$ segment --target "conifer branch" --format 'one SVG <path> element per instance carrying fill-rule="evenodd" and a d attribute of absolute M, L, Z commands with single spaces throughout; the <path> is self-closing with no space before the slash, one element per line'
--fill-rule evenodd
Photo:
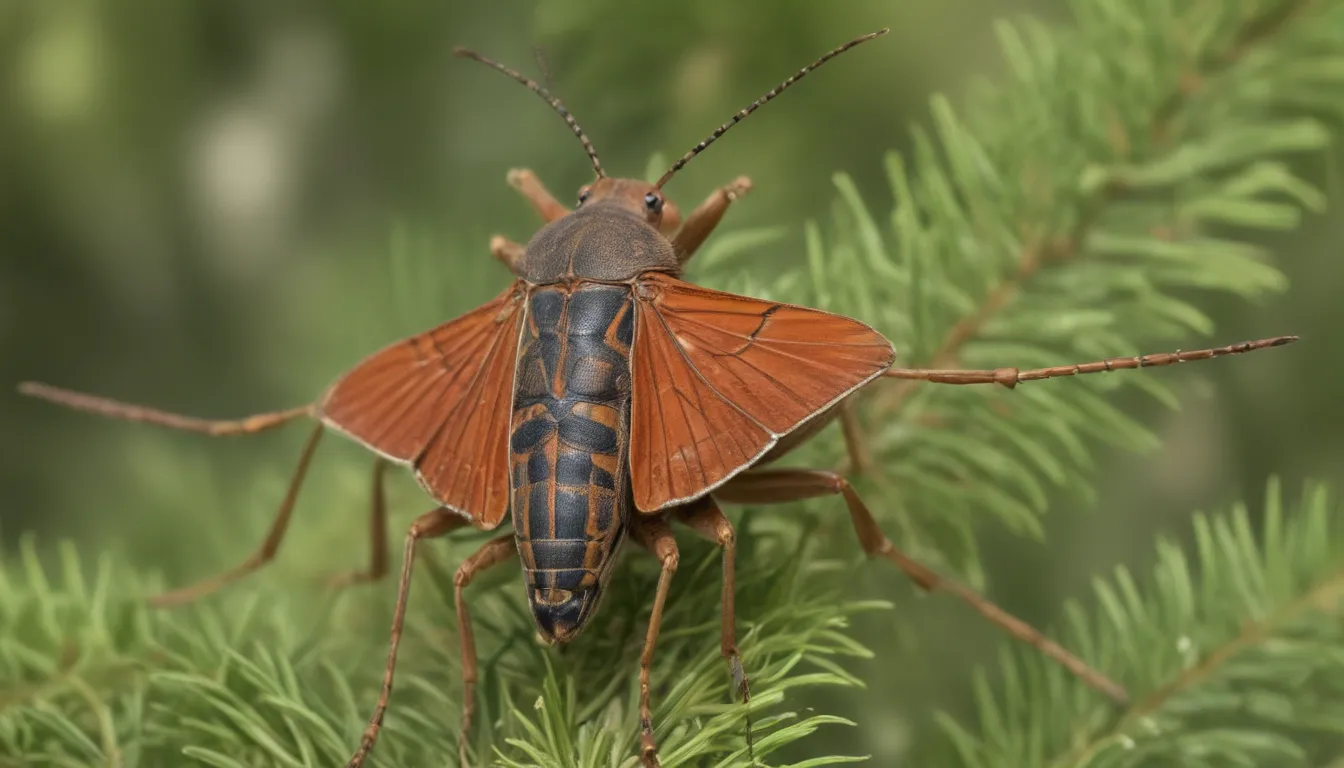
<path fill-rule="evenodd" d="M 1308 588 L 1304 594 L 1286 603 L 1272 615 L 1261 621 L 1247 621 L 1239 634 L 1212 650 L 1194 666 L 1179 673 L 1172 679 L 1146 695 L 1123 715 L 1112 730 L 1080 746 L 1057 761 L 1055 766 L 1085 765 L 1106 743 L 1122 737 L 1144 719 L 1155 714 L 1179 694 L 1204 683 L 1217 674 L 1240 653 L 1263 644 L 1273 638 L 1279 630 L 1311 611 L 1336 615 L 1341 609 L 1339 602 L 1344 596 L 1344 570 L 1336 570 Z"/>
<path fill-rule="evenodd" d="M 1080 212 L 1073 230 L 1059 237 L 1028 240 L 1017 257 L 1017 268 L 986 293 L 979 306 L 955 321 L 923 368 L 943 369 L 957 368 L 962 348 L 977 336 L 986 323 L 1017 299 L 1022 287 L 1042 269 L 1084 254 L 1088 237 L 1110 204 L 1123 198 L 1126 190 L 1121 181 L 1100 186 L 1092 198 L 1078 201 Z M 1247 21 L 1226 48 L 1188 70 L 1183 70 L 1170 87 L 1171 93 L 1154 111 L 1149 131 L 1154 149 L 1161 150 L 1179 142 L 1180 136 L 1173 125 L 1181 109 L 1192 101 L 1210 80 L 1243 58 L 1256 46 L 1269 44 L 1275 36 L 1313 4 L 1310 0 L 1295 0 L 1283 4 Z M 920 382 L 900 380 L 883 392 L 873 393 L 875 418 L 887 418 L 899 413 Z M 1112 137 L 1113 163 L 1120 164 L 1130 159 L 1134 145 L 1121 134 Z M 1023 221 L 1018 224 L 1019 232 L 1039 231 L 1039 222 Z"/>
<path fill-rule="evenodd" d="M 1085 621 L 1077 604 L 1070 605 L 1072 641 L 1089 644 L 1113 660 L 1111 669 L 1148 688 L 1128 710 L 1113 717 L 1073 692 L 1078 685 L 1063 680 L 1038 659 L 1015 653 L 1005 656 L 1001 694 L 981 685 L 978 705 L 983 731 L 976 733 L 945 717 L 941 720 L 962 765 L 980 768 L 1034 764 L 1063 768 L 1138 766 L 1168 760 L 1180 764 L 1183 756 L 1227 754 L 1274 764 L 1313 764 L 1298 757 L 1336 755 L 1344 745 L 1336 726 L 1344 712 L 1344 694 L 1336 684 L 1339 648 L 1344 641 L 1337 619 L 1344 608 L 1344 553 L 1339 505 L 1325 487 L 1314 484 L 1288 512 L 1276 480 L 1267 490 L 1263 525 L 1257 533 L 1245 504 L 1220 515 L 1195 517 L 1197 561 L 1188 565 L 1181 548 L 1162 540 L 1152 578 L 1141 588 L 1123 567 L 1109 580 L 1096 583 L 1095 621 Z"/>

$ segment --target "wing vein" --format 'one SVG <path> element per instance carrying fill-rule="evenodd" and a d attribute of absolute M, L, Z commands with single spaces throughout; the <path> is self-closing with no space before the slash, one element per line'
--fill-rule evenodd
<path fill-rule="evenodd" d="M 748 467 L 779 445 L 782 438 L 888 368 L 895 356 L 889 342 L 874 330 L 855 320 L 825 312 L 704 289 L 664 274 L 648 273 L 639 278 L 637 312 L 640 319 L 633 358 L 635 390 L 631 429 L 632 441 L 631 475 L 639 510 L 651 512 L 701 496 Z"/>
<path fill-rule="evenodd" d="M 383 455 L 414 466 L 420 484 L 440 503 L 471 518 L 479 527 L 494 528 L 507 510 L 508 486 L 507 445 L 518 337 L 526 311 L 521 280 L 489 302 L 431 330 L 393 344 L 372 355 L 332 385 L 321 404 L 322 421 Z"/>

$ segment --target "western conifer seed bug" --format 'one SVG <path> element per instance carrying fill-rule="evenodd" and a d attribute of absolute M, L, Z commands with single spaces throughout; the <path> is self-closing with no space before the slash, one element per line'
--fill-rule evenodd
<path fill-rule="evenodd" d="M 581 142 L 596 173 L 571 210 L 556 200 L 529 170 L 511 171 L 508 180 L 547 222 L 525 246 L 496 236 L 489 251 L 513 272 L 514 280 L 490 302 L 430 331 L 397 342 L 363 361 L 308 406 L 231 421 L 203 420 L 32 383 L 21 384 L 21 392 L 84 411 L 213 435 L 253 434 L 308 416 L 317 420 L 263 546 L 239 566 L 153 600 L 159 606 L 198 599 L 270 562 L 283 538 L 301 483 L 320 437 L 330 427 L 374 451 L 370 566 L 334 579 L 339 585 L 377 579 L 387 572 L 387 538 L 381 476 L 389 463 L 409 466 L 438 506 L 415 520 L 407 533 L 381 694 L 349 767 L 361 766 L 374 746 L 389 702 L 417 544 L 469 525 L 492 531 L 509 515 L 513 530 L 487 542 L 458 568 L 454 581 L 465 695 L 458 754 L 464 766 L 477 680 L 476 652 L 464 590 L 480 571 L 519 557 L 536 629 L 547 643 L 569 643 L 579 635 L 596 610 L 626 535 L 661 561 L 661 570 L 640 662 L 640 756 L 645 766 L 658 766 L 649 677 L 666 597 L 679 560 L 671 523 L 683 524 L 722 547 L 721 652 L 745 701 L 749 691 L 734 637 L 734 530 L 718 504 L 777 504 L 824 496 L 841 496 L 865 553 L 889 559 L 925 590 L 948 591 L 1016 638 L 1031 644 L 1105 695 L 1123 702 L 1126 691 L 1062 647 L 976 593 L 909 558 L 886 537 L 850 482 L 832 471 L 767 467 L 840 414 L 847 397 L 879 377 L 1012 387 L 1020 382 L 1213 358 L 1287 344 L 1297 337 L 1278 337 L 1211 349 L 1134 357 L 1032 370 L 931 370 L 896 368 L 893 344 L 866 324 L 832 313 L 710 290 L 679 279 L 683 269 L 732 204 L 752 187 L 744 176 L 715 191 L 684 219 L 662 190 L 678 171 L 734 125 L 830 58 L 886 32 L 882 29 L 834 49 L 763 95 L 677 160 L 656 183 L 607 176 L 592 144 L 563 104 L 535 81 L 469 50 L 455 50 L 518 81 L 550 104 Z"/>

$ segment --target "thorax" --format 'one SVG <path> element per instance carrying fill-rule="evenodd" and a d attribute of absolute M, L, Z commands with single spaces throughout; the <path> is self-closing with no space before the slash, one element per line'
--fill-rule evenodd
<path fill-rule="evenodd" d="M 518 268 L 519 275 L 533 284 L 543 285 L 582 280 L 605 282 L 630 281 L 643 272 L 656 271 L 678 274 L 680 267 L 671 243 L 655 229 L 622 209 L 599 205 L 589 209 L 581 209 L 541 228 L 529 242 Z"/>

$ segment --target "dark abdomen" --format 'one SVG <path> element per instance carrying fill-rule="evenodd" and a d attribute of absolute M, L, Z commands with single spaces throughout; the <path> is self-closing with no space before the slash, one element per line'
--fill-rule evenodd
<path fill-rule="evenodd" d="M 564 642 L 576 635 L 594 609 L 624 531 L 629 511 L 628 473 L 625 452 L 629 398 L 629 357 L 633 334 L 633 308 L 628 287 L 591 285 L 573 289 L 557 286 L 538 288 L 529 296 L 527 321 L 520 343 L 511 431 L 512 520 L 537 627 L 550 639 Z"/>

